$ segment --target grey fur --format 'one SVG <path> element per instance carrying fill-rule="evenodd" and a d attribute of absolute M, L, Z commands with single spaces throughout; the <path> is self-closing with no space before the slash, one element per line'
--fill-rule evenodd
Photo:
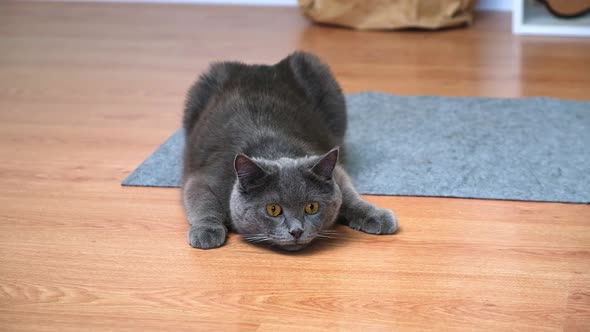
<path fill-rule="evenodd" d="M 353 228 L 374 234 L 391 234 L 397 230 L 397 219 L 391 211 L 378 208 L 363 200 L 354 189 L 345 171 L 338 163 L 340 151 L 334 148 L 342 145 L 346 127 L 346 111 L 344 98 L 328 67 L 312 54 L 296 52 L 273 66 L 244 64 L 233 62 L 215 63 L 195 84 L 189 91 L 183 121 L 186 132 L 185 163 L 183 181 L 183 200 L 190 226 L 188 239 L 191 246 L 204 249 L 216 248 L 224 244 L 229 229 L 239 232 L 246 240 L 271 244 L 286 250 L 300 250 L 316 238 L 324 236 L 335 221 L 339 220 Z M 273 218 L 265 210 L 267 204 L 279 204 L 284 212 Z M 304 207 L 311 202 L 320 203 L 317 214 L 305 214 Z"/>

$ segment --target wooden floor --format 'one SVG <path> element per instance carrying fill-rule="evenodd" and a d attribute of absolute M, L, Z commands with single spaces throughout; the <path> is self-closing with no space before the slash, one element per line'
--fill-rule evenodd
<path fill-rule="evenodd" d="M 186 239 L 187 226 L 176 189 L 124 188 L 118 183 L 179 126 L 184 94 L 192 80 L 213 60 L 226 59 L 272 63 L 296 49 L 312 50 L 329 62 L 346 92 L 373 90 L 402 94 L 513 97 L 541 95 L 573 99 L 590 99 L 590 40 L 511 36 L 509 14 L 479 14 L 472 28 L 434 32 L 359 32 L 309 25 L 294 8 L 266 8 L 7 2 L 0 3 L 0 331 L 209 330 L 278 331 L 289 330 L 481 330 L 590 331 L 590 206 L 585 205 L 410 197 L 368 197 L 372 202 L 397 211 L 403 228 L 398 235 L 377 237 L 338 227 L 341 239 L 320 242 L 309 250 L 291 255 L 247 244 L 233 234 L 223 248 L 205 251 L 190 248 Z"/>

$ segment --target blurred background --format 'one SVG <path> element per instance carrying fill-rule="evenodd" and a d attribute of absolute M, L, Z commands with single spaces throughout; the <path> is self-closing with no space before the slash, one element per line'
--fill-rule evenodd
<path fill-rule="evenodd" d="M 517 98 L 537 96 L 586 101 L 590 98 L 590 51 L 588 1 L 348 0 L 226 0 L 28 1 L 0 1 L 0 314 L 0 331 L 152 331 L 235 330 L 270 331 L 377 330 L 590 331 L 590 205 L 501 200 L 406 196 L 364 196 L 370 202 L 398 213 L 402 230 L 398 235 L 375 237 L 337 225 L 338 239 L 327 241 L 314 251 L 291 256 L 244 243 L 233 233 L 224 248 L 206 251 L 193 249 L 187 244 L 187 225 L 178 189 L 121 187 L 121 182 L 180 126 L 186 90 L 212 61 L 232 60 L 271 65 L 297 49 L 313 52 L 329 64 L 345 93 L 376 91 L 405 96 L 411 95 Z M 580 174 L 578 185 L 587 181 L 588 144 L 577 136 L 567 141 L 570 128 L 584 128 L 589 117 L 556 117 L 542 121 L 548 129 L 563 129 L 553 142 L 565 155 L 573 145 L 582 147 L 575 158 L 561 158 L 562 165 Z M 518 135 L 512 146 L 539 144 L 525 135 L 509 117 L 497 122 L 494 117 L 445 138 L 468 136 L 479 128 L 513 128 Z M 450 176 L 456 185 L 477 177 L 469 167 L 454 168 L 465 173 Z M 401 131 L 411 158 L 413 154 L 412 125 Z M 466 110 L 481 111 L 481 99 L 472 99 Z M 526 176 L 541 187 L 549 180 L 536 178 L 534 169 Z M 458 161 L 468 160 L 480 144 L 475 143 Z M 416 159 L 414 164 L 428 167 L 429 156 Z M 553 167 L 550 154 L 539 165 Z M 551 100 L 583 108 L 588 104 Z M 511 189 L 522 190 L 509 181 L 499 181 Z M 511 169 L 500 163 L 497 168 L 510 174 Z M 530 119 L 537 118 L 533 102 Z M 563 171 L 556 167 L 554 179 Z M 543 138 L 547 131 L 534 131 Z M 502 153 L 508 158 L 519 153 Z"/>

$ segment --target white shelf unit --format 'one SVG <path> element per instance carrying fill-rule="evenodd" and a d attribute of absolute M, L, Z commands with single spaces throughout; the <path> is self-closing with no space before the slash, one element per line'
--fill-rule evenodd
<path fill-rule="evenodd" d="M 578 18 L 559 18 L 550 13 L 543 4 L 535 0 L 515 0 L 513 9 L 512 26 L 514 34 L 545 35 L 552 35 L 584 37 L 590 37 L 590 12 Z"/>

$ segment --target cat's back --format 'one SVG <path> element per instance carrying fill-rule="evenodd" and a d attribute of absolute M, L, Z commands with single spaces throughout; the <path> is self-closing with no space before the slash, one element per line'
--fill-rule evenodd
<path fill-rule="evenodd" d="M 315 57 L 304 53 L 295 53 L 273 66 L 261 65 L 250 65 L 234 62 L 226 62 L 213 64 L 207 73 L 201 77 L 189 92 L 186 105 L 183 123 L 187 136 L 186 158 L 190 165 L 203 164 L 204 160 L 231 158 L 237 153 L 242 153 L 252 156 L 273 157 L 290 156 L 285 154 L 304 154 L 316 152 L 324 152 L 337 145 L 341 145 L 346 126 L 346 115 L 344 98 L 339 87 L 327 67 Z M 314 150 L 306 152 L 304 147 Z"/>

